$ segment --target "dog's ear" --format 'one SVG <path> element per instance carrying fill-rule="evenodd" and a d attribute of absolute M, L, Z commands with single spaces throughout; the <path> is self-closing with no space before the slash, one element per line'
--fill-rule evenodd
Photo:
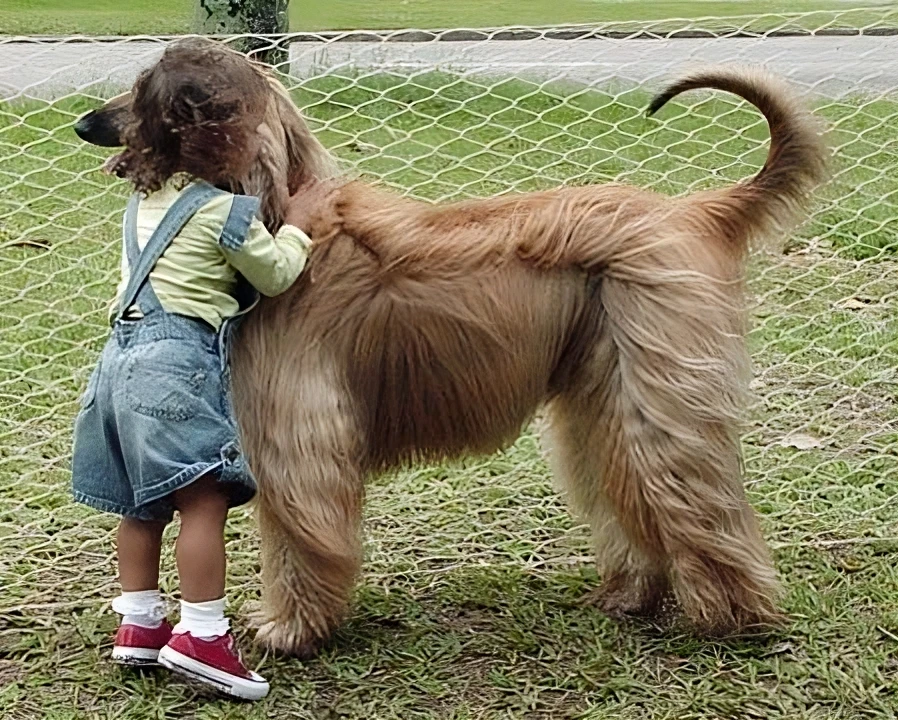
<path fill-rule="evenodd" d="M 287 142 L 284 130 L 269 110 L 264 120 L 256 129 L 257 150 L 256 160 L 249 169 L 248 175 L 242 183 L 244 192 L 259 198 L 261 218 L 268 229 L 274 233 L 283 224 L 289 197 L 289 184 L 290 168 L 287 150 Z"/>
<path fill-rule="evenodd" d="M 318 156 L 325 152 L 301 116 L 298 110 L 286 92 L 278 92 L 276 98 L 278 116 L 285 135 L 285 147 L 288 165 L 288 187 L 290 195 L 294 194 L 307 175 L 320 180 L 326 174 L 319 165 Z"/>
<path fill-rule="evenodd" d="M 289 198 L 306 178 L 325 179 L 336 175 L 336 165 L 332 157 L 310 130 L 289 95 L 276 79 L 271 78 L 272 94 L 262 122 L 256 130 L 258 145 L 257 159 L 243 184 L 244 192 L 260 197 L 262 218 L 269 230 L 274 231 L 282 225 Z"/>

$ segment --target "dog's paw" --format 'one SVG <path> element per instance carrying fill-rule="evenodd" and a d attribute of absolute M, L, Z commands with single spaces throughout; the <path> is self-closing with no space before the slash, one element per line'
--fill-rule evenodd
<path fill-rule="evenodd" d="M 270 620 L 263 607 L 261 602 L 255 601 L 251 601 L 244 604 L 242 609 L 246 624 L 249 629 L 257 631 Z"/>
<path fill-rule="evenodd" d="M 653 585 L 642 582 L 625 582 L 618 578 L 604 583 L 586 595 L 582 600 L 583 604 L 595 607 L 604 614 L 614 619 L 620 620 L 633 617 L 648 618 L 657 618 L 665 613 L 669 600 L 668 588 L 663 584 Z"/>
<path fill-rule="evenodd" d="M 301 630 L 289 624 L 279 623 L 259 617 L 254 622 L 256 629 L 255 642 L 260 645 L 278 654 L 294 657 L 304 660 L 313 658 L 319 651 L 320 643 L 307 640 Z"/>

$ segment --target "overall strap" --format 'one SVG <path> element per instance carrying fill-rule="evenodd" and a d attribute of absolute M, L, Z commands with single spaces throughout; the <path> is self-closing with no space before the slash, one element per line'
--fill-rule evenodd
<path fill-rule="evenodd" d="M 239 250 L 247 237 L 251 224 L 256 217 L 260 206 L 260 199 L 254 196 L 234 195 L 230 211 L 221 234 L 220 243 L 224 248 L 233 251 Z"/>
<path fill-rule="evenodd" d="M 261 201 L 255 196 L 235 195 L 233 200 L 231 208 L 220 237 L 220 243 L 223 248 L 232 251 L 239 251 L 248 237 L 251 224 L 257 216 Z M 246 281 L 243 276 L 238 274 L 237 283 L 234 294 L 242 313 L 254 305 L 258 300 L 258 293 L 253 286 Z"/>
<path fill-rule="evenodd" d="M 117 318 L 121 318 L 128 309 L 133 305 L 139 294 L 145 297 L 147 305 L 159 307 L 159 302 L 147 281 L 152 270 L 165 251 L 190 219 L 210 200 L 224 192 L 207 183 L 195 183 L 187 187 L 174 202 L 167 212 L 142 251 L 138 251 L 137 226 L 137 207 L 140 201 L 133 198 L 129 203 L 124 224 L 126 249 L 130 268 L 129 281 L 118 308 Z M 156 308 L 141 308 L 144 313 Z"/>
<path fill-rule="evenodd" d="M 140 251 L 138 242 L 137 221 L 137 217 L 140 200 L 140 193 L 136 192 L 131 195 L 126 209 L 123 228 L 125 249 L 129 268 L 133 269 L 137 262 L 140 255 Z"/>

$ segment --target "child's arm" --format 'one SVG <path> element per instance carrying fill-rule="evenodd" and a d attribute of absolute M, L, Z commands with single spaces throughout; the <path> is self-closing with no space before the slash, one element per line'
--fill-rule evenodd
<path fill-rule="evenodd" d="M 235 250 L 222 245 L 222 250 L 228 262 L 252 285 L 262 294 L 270 297 L 280 294 L 290 287 L 305 267 L 311 244 L 310 240 L 304 232 L 291 225 L 283 225 L 275 236 L 271 235 L 260 220 L 254 219 L 243 243 Z"/>

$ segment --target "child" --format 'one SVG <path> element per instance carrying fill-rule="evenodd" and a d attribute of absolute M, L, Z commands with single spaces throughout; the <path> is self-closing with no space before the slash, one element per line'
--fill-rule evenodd
<path fill-rule="evenodd" d="M 76 501 L 122 516 L 118 531 L 118 557 L 121 594 L 111 605 L 122 618 L 111 655 L 116 662 L 137 665 L 156 663 L 236 697 L 252 700 L 266 696 L 269 683 L 243 665 L 225 616 L 225 566 L 224 527 L 229 508 L 250 501 L 256 486 L 242 454 L 229 396 L 228 337 L 234 321 L 242 312 L 237 299 L 243 281 L 269 297 L 287 290 L 304 268 L 311 242 L 299 227 L 306 212 L 287 204 L 285 223 L 273 236 L 256 216 L 260 199 L 222 191 L 220 187 L 235 187 L 250 172 L 263 143 L 255 142 L 266 92 L 264 77 L 239 77 L 213 52 L 208 67 L 157 72 L 170 58 L 168 51 L 157 68 L 139 80 L 132 97 L 136 120 L 125 152 L 111 163 L 116 173 L 131 180 L 137 190 L 124 213 L 122 277 L 112 315 L 112 332 L 86 390 L 76 422 L 73 461 L 73 490 Z M 158 583 L 162 533 L 177 509 L 181 523 L 176 552 L 181 598 L 180 622 L 173 628 L 166 620 Z M 232 92 L 223 83 L 240 85 Z"/>

